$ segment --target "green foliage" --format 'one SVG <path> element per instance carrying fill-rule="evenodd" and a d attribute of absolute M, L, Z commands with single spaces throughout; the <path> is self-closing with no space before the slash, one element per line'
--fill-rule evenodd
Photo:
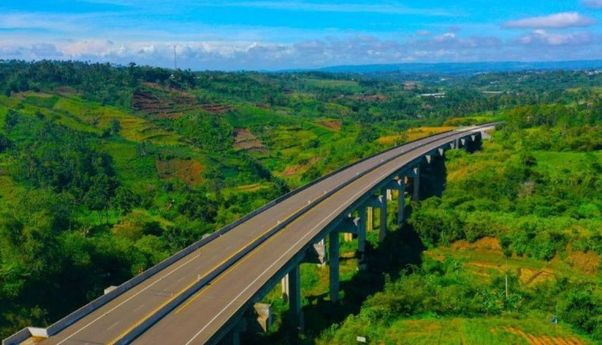
<path fill-rule="evenodd" d="M 477 280 L 464 269 L 462 264 L 450 258 L 440 261 L 436 261 L 429 259 L 423 262 L 420 268 L 410 274 L 402 274 L 399 279 L 387 282 L 383 291 L 375 294 L 367 299 L 363 304 L 359 314 L 348 318 L 342 326 L 336 327 L 324 333 L 319 343 L 343 344 L 354 339 L 356 334 L 367 335 L 374 343 L 382 340 L 385 333 L 393 327 L 397 321 L 404 318 L 425 315 L 437 318 L 454 316 L 473 317 L 486 317 L 497 316 L 522 310 L 526 294 L 513 286 L 511 295 L 506 299 L 501 276 L 488 283 Z M 355 332 L 349 330 L 361 328 L 361 333 Z M 512 281 L 516 281 L 516 277 L 512 277 Z M 370 325 L 364 328 L 360 325 Z"/>
<path fill-rule="evenodd" d="M 588 124 L 589 112 L 576 112 L 566 107 L 541 105 L 518 108 L 510 113 L 507 126 L 494 135 L 493 143 L 486 143 L 483 151 L 470 155 L 454 152 L 447 155 L 449 176 L 442 198 L 431 198 L 415 204 L 410 222 L 425 244 L 431 248 L 461 240 L 472 242 L 487 236 L 499 237 L 504 257 L 527 256 L 546 261 L 567 256 L 569 250 L 596 251 L 600 256 L 600 231 L 602 224 L 600 209 L 602 202 L 602 184 L 600 180 L 601 153 L 593 151 L 598 146 L 600 123 Z M 600 285 L 572 280 L 561 279 L 554 283 L 542 284 L 533 291 L 517 286 L 510 291 L 523 290 L 523 300 L 503 303 L 517 303 L 515 310 L 522 310 L 521 304 L 558 315 L 559 319 L 588 334 L 598 341 L 602 340 L 601 311 Z M 495 309 L 496 303 L 490 304 L 485 298 L 482 305 L 494 308 L 479 311 L 486 314 Z M 438 311 L 436 301 L 434 307 L 416 312 Z"/>
<path fill-rule="evenodd" d="M 113 196 L 117 183 L 109 156 L 96 150 L 91 143 L 91 139 L 81 134 L 53 124 L 44 120 L 40 120 L 23 117 L 12 120 L 8 133 L 15 141 L 19 149 L 14 154 L 17 163 L 13 172 L 13 177 L 17 180 L 23 180 L 37 188 L 49 187 L 58 193 L 68 192 L 74 196 L 76 200 L 84 203 L 92 209 L 102 209 L 107 207 L 107 201 Z"/>
<path fill-rule="evenodd" d="M 232 134 L 232 127 L 223 118 L 206 114 L 199 113 L 189 115 L 179 120 L 177 124 L 177 129 L 195 145 L 209 152 L 221 152 L 230 149 L 233 143 Z"/>
<path fill-rule="evenodd" d="M 37 62 L 1 61 L 0 70 L 0 148 L 0 306 L 0 333 L 7 334 L 25 325 L 46 325 L 102 293 L 103 288 L 119 283 L 291 189 L 384 148 L 375 139 L 417 126 L 437 126 L 445 122 L 467 124 L 506 117 L 509 122 L 482 154 L 469 155 L 458 150 L 447 153 L 450 170 L 469 169 L 452 177 L 443 196 L 414 204 L 410 222 L 428 247 L 465 239 L 472 242 L 485 236 L 501 236 L 504 253 L 546 259 L 565 254 L 566 247 L 602 252 L 600 154 L 585 153 L 601 148 L 601 96 L 592 86 L 599 85 L 600 77 L 577 72 L 487 74 L 461 78 L 420 76 L 415 90 L 405 90 L 398 76 L 367 77 L 318 73 L 239 73 L 172 71 L 153 67 L 42 61 Z M 351 322 L 357 327 L 375 325 L 371 338 L 403 317 L 422 315 L 442 317 L 495 315 L 540 308 L 550 289 L 561 292 L 555 306 L 563 319 L 591 334 L 601 333 L 596 317 L 586 320 L 589 313 L 600 313 L 596 287 L 590 299 L 578 292 L 582 286 L 571 283 L 565 291 L 556 286 L 534 295 L 513 285 L 508 300 L 502 294 L 501 275 L 487 282 L 473 280 L 454 259 L 439 263 L 426 260 L 416 274 L 403 274 L 399 281 L 389 281 L 384 292 L 376 294 Z M 136 105 L 133 95 L 141 89 L 155 97 Z M 496 95 L 483 94 L 492 84 L 510 90 Z M 445 98 L 421 97 L 421 93 L 446 92 Z M 65 289 L 74 292 L 68 302 L 63 298 Z M 356 340 L 336 335 L 341 344 Z"/>
<path fill-rule="evenodd" d="M 12 143 L 11 142 L 4 134 L 0 133 L 0 153 L 4 152 L 5 151 L 10 148 Z"/>

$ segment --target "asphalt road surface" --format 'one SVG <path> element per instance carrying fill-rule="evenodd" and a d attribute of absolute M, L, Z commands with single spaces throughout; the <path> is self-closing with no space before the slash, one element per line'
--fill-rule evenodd
<path fill-rule="evenodd" d="M 55 335 L 41 342 L 43 344 L 105 344 L 115 342 L 152 315 L 159 309 L 262 235 L 311 203 L 316 205 L 235 263 L 213 281 L 155 324 L 133 343 L 140 344 L 203 344 L 218 330 L 283 266 L 346 208 L 381 181 L 415 158 L 477 130 L 469 129 L 465 131 L 441 134 L 410 143 L 351 166 L 288 198 L 260 213 L 167 267 L 71 325 Z M 332 191 L 357 175 L 370 170 L 376 168 L 317 204 L 314 200 Z M 381 163 L 394 156 L 399 156 L 386 164 Z"/>

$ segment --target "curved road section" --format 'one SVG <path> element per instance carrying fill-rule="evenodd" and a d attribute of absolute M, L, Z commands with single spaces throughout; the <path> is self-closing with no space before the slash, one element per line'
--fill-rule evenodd
<path fill-rule="evenodd" d="M 135 344 L 205 344 L 237 313 L 284 267 L 301 251 L 315 240 L 326 227 L 358 200 L 380 183 L 417 159 L 449 144 L 493 126 L 489 124 L 444 133 L 415 141 L 384 152 L 349 166 L 297 192 L 251 217 L 120 294 L 111 300 L 74 321 L 57 333 L 43 340 L 40 344 L 112 344 L 120 342 L 136 333 Z"/>

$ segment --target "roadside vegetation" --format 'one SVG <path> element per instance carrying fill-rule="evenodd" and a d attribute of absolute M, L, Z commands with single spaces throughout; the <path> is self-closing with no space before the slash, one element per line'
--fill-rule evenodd
<path fill-rule="evenodd" d="M 510 344 L 592 344 L 602 342 L 602 282 L 600 278 L 600 230 L 602 226 L 602 136 L 594 134 L 599 130 L 600 119 L 588 111 L 579 112 L 563 107 L 526 107 L 508 111 L 506 123 L 480 151 L 470 155 L 461 149 L 447 153 L 447 184 L 443 195 L 412 204 L 412 214 L 405 231 L 415 232 L 425 246 L 420 263 L 406 266 L 395 280 L 386 278 L 383 291 L 373 294 L 364 301 L 358 313 L 323 331 L 318 344 L 351 344 L 357 336 L 366 336 L 371 343 L 412 344 Z"/>

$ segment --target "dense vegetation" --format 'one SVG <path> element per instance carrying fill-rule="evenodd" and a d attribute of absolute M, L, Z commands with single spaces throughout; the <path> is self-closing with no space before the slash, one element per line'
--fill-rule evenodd
<path fill-rule="evenodd" d="M 376 342 L 393 343 L 404 333 L 410 333 L 411 343 L 437 339 L 438 343 L 499 344 L 531 342 L 549 344 L 571 340 L 569 333 L 550 322 L 555 317 L 562 327 L 573 327 L 598 343 L 602 340 L 602 284 L 600 273 L 602 214 L 602 138 L 598 107 L 585 107 L 581 111 L 569 106 L 525 106 L 508 111 L 506 123 L 480 153 L 469 154 L 464 151 L 451 151 L 447 156 L 448 181 L 442 197 L 432 197 L 414 204 L 408 230 L 415 231 L 428 249 L 419 265 L 402 272 L 400 278 L 386 283 L 383 290 L 367 299 L 358 314 L 347 318 L 341 326 L 330 329 L 321 336 L 320 344 L 351 344 L 357 335 L 364 335 Z M 444 329 L 446 323 L 453 324 L 468 319 L 473 328 L 450 332 Z M 435 334 L 429 335 L 416 330 L 412 323 L 423 319 L 423 327 L 431 327 Z M 513 331 L 517 325 L 521 325 L 525 336 Z M 510 284 L 505 291 L 506 276 Z"/>
<path fill-rule="evenodd" d="M 598 265 L 591 274 L 566 275 L 537 286 L 523 286 L 512 273 L 510 297 L 500 294 L 500 271 L 485 279 L 477 278 L 453 252 L 443 261 L 427 254 L 463 240 L 474 242 L 486 238 L 499 238 L 501 257 L 508 260 L 569 261 L 578 253 L 602 255 L 600 157 L 602 145 L 601 75 L 591 72 L 541 72 L 493 73 L 448 77 L 407 75 L 390 78 L 320 73 L 232 73 L 176 71 L 132 65 L 125 67 L 74 62 L 40 62 L 0 61 L 0 306 L 0 335 L 5 335 L 25 325 L 47 325 L 95 297 L 110 285 L 117 285 L 187 245 L 282 194 L 339 167 L 387 147 L 464 124 L 506 119 L 508 123 L 480 153 L 449 152 L 447 187 L 443 195 L 413 205 L 410 227 L 428 248 L 425 259 L 399 274 L 402 264 L 394 260 L 385 271 L 371 271 L 372 276 L 355 276 L 355 268 L 349 267 L 345 279 L 360 279 L 341 314 L 316 317 L 303 339 L 308 341 L 348 343 L 346 328 L 375 326 L 369 337 L 379 339 L 379 331 L 407 319 L 450 317 L 496 317 L 501 320 L 526 310 L 545 315 L 554 310 L 563 325 L 596 339 L 602 330 L 597 316 L 601 309 Z M 323 270 L 313 267 L 304 273 L 305 289 L 320 294 Z M 371 248 L 384 263 L 393 256 L 374 244 Z M 381 281 L 384 290 L 365 300 L 379 285 L 366 289 L 361 285 Z M 339 326 L 323 330 L 352 311 L 355 315 Z M 290 341 L 276 331 L 269 340 Z M 436 91 L 446 93 L 440 98 L 427 95 Z M 70 290 L 69 300 L 60 297 Z"/>

